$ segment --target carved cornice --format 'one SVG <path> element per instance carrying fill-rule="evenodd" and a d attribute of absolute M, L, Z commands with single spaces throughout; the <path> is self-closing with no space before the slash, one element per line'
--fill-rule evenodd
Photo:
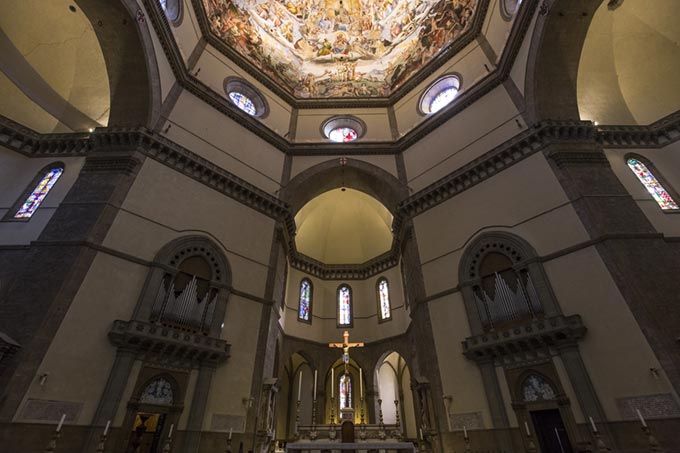
<path fill-rule="evenodd" d="M 280 199 L 260 189 L 192 152 L 145 128 L 99 128 L 90 134 L 77 133 L 63 134 L 39 134 L 0 115 L 0 145 L 30 157 L 85 157 L 93 153 L 127 151 L 134 150 L 184 174 L 280 222 L 289 250 L 289 258 L 292 266 L 323 279 L 363 279 L 380 273 L 398 264 L 398 246 L 402 235 L 408 233 L 402 229 L 409 219 L 434 207 L 536 153 L 557 145 L 558 153 L 573 148 L 571 159 L 585 148 L 592 149 L 583 159 L 595 159 L 601 163 L 601 148 L 659 148 L 680 139 L 680 111 L 648 126 L 595 126 L 589 121 L 545 121 L 535 125 L 462 167 L 417 192 L 400 203 L 392 224 L 395 241 L 391 251 L 366 263 L 355 265 L 329 265 L 318 262 L 297 252 L 294 247 L 295 223 L 290 207 Z"/>
<path fill-rule="evenodd" d="M 523 324 L 466 338 L 462 343 L 464 355 L 470 360 L 483 362 L 530 352 L 539 352 L 548 348 L 558 348 L 564 345 L 573 345 L 585 335 L 586 329 L 579 315 L 564 316 L 561 315 L 543 319 L 529 320 Z"/>
<path fill-rule="evenodd" d="M 211 364 L 216 365 L 223 362 L 229 357 L 230 345 L 224 340 L 198 334 L 194 334 L 159 325 L 134 320 L 128 321 L 116 320 L 108 336 L 111 342 L 118 347 L 131 351 L 143 359 L 175 366 L 194 368 L 204 364 Z"/>
<path fill-rule="evenodd" d="M 339 144 L 327 142 L 310 143 L 294 143 L 281 136 L 256 119 L 238 109 L 222 95 L 206 85 L 189 72 L 173 35 L 168 21 L 155 0 L 142 0 L 179 85 L 183 88 L 283 152 L 294 155 L 323 155 L 337 153 L 345 155 L 395 154 L 403 151 L 501 84 L 508 77 L 537 7 L 539 0 L 528 0 L 520 9 L 498 64 L 484 79 L 463 91 L 451 105 L 428 118 L 396 141 L 382 142 L 360 142 L 348 144 Z M 391 106 L 434 71 L 476 38 L 487 12 L 489 1 L 482 0 L 473 25 L 466 35 L 441 54 L 428 66 L 396 91 L 390 98 L 355 100 L 330 99 L 299 100 L 284 92 L 275 84 L 248 63 L 242 66 L 254 77 L 282 98 L 293 108 L 331 108 L 351 107 L 355 108 Z M 200 6 L 200 0 L 192 0 L 202 33 L 208 43 L 234 61 L 243 60 L 240 56 L 212 35 Z"/>

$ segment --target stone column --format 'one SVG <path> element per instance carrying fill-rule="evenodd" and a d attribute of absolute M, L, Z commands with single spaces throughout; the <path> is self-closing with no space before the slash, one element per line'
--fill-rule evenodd
<path fill-rule="evenodd" d="M 183 453 L 193 453 L 198 452 L 200 442 L 200 438 L 204 420 L 206 407 L 212 381 L 216 368 L 214 364 L 205 363 L 200 366 L 192 400 L 186 431 L 186 435 L 183 449 Z"/>
<path fill-rule="evenodd" d="M 0 330 L 9 335 L 22 345 L 22 349 L 9 360 L 0 377 L 0 422 L 11 421 L 32 381 L 60 325 L 98 252 L 96 247 L 102 243 L 115 219 L 145 158 L 133 148 L 109 148 L 98 144 L 97 150 L 88 155 L 77 179 L 63 201 L 56 210 L 37 240 L 32 243 L 24 261 L 25 267 L 13 280 L 4 295 L 4 300 L 0 307 Z M 74 171 L 73 167 L 67 166 L 65 172 Z"/>
<path fill-rule="evenodd" d="M 612 170 L 602 149 L 594 144 L 578 146 L 566 144 L 552 145 L 545 152 L 552 169 L 566 193 L 598 252 L 676 391 L 680 392 L 680 350 L 676 342 L 680 320 L 680 306 L 677 302 L 677 296 L 680 292 L 680 280 L 676 274 L 680 266 L 680 256 L 654 228 L 632 197 L 622 185 Z"/>
<path fill-rule="evenodd" d="M 510 428 L 509 421 L 505 407 L 503 398 L 499 384 L 494 361 L 491 359 L 486 359 L 478 362 L 483 384 L 487 398 L 496 440 L 498 448 L 503 451 L 513 451 L 512 445 L 512 440 L 509 432 Z"/>
<path fill-rule="evenodd" d="M 563 344 L 558 346 L 560 357 L 564 365 L 582 411 L 588 422 L 588 417 L 592 417 L 594 421 L 598 423 L 600 429 L 607 438 L 605 440 L 608 446 L 613 447 L 612 443 L 614 440 L 609 430 L 608 425 L 601 425 L 607 422 L 607 418 L 591 381 L 585 365 L 580 354 L 577 343 L 571 344 Z"/>
<path fill-rule="evenodd" d="M 82 450 L 83 453 L 89 453 L 95 451 L 99 440 L 99 434 L 102 433 L 107 421 L 111 420 L 112 423 L 120 406 L 122 397 L 129 378 L 132 367 L 136 357 L 134 351 L 123 348 L 118 348 L 114 362 L 108 379 L 92 421 L 92 425 L 87 434 Z"/>

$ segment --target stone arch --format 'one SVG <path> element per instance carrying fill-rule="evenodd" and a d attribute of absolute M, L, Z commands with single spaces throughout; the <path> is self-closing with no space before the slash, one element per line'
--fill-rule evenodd
<path fill-rule="evenodd" d="M 183 259 L 195 256 L 201 256 L 210 265 L 213 275 L 213 279 L 226 286 L 230 286 L 232 280 L 231 269 L 227 259 L 220 247 L 211 240 L 206 237 L 195 235 L 178 238 L 165 245 L 159 252 L 155 258 L 155 262 L 163 266 L 168 266 L 176 269 Z"/>
<path fill-rule="evenodd" d="M 546 317 L 561 315 L 561 311 L 539 257 L 533 247 L 524 239 L 514 234 L 502 231 L 491 231 L 479 235 L 466 248 L 461 258 L 458 271 L 460 284 L 468 318 L 473 335 L 477 335 L 494 328 L 494 323 L 501 319 L 506 322 L 507 318 L 497 317 L 492 308 L 493 304 L 487 301 L 484 297 L 480 298 L 479 289 L 483 284 L 480 267 L 485 257 L 493 253 L 503 255 L 512 262 L 512 270 L 516 272 L 517 284 L 516 293 L 520 295 L 519 286 L 522 286 L 524 300 L 529 307 L 523 305 L 521 319 L 524 315 Z M 519 284 L 519 278 L 523 283 Z"/>
<path fill-rule="evenodd" d="M 518 401 L 529 402 L 538 401 L 538 399 L 527 399 L 525 392 L 528 387 L 532 385 L 530 379 L 534 378 L 546 386 L 547 386 L 546 391 L 551 395 L 543 394 L 540 399 L 545 401 L 557 399 L 561 392 L 560 388 L 552 378 L 543 373 L 533 369 L 530 369 L 523 372 L 517 379 L 515 383 L 515 399 Z"/>
<path fill-rule="evenodd" d="M 75 0 L 75 2 L 91 22 L 100 44 L 104 58 L 109 79 L 111 99 L 108 127 L 135 126 L 153 127 L 160 114 L 161 99 L 160 78 L 150 31 L 149 22 L 135 0 L 106 1 L 92 0 Z"/>
<path fill-rule="evenodd" d="M 163 299 L 171 294 L 171 284 L 180 272 L 179 266 L 185 259 L 193 257 L 200 257 L 210 266 L 211 276 L 209 280 L 205 280 L 203 284 L 207 289 L 205 297 L 201 304 L 205 303 L 210 305 L 201 306 L 202 314 L 200 322 L 188 329 L 198 329 L 211 336 L 219 337 L 221 332 L 232 281 L 231 269 L 228 261 L 221 248 L 209 238 L 196 235 L 191 235 L 178 238 L 165 245 L 158 253 L 155 258 L 133 315 L 134 319 L 156 322 L 162 322 L 164 310 L 168 305 Z"/>
<path fill-rule="evenodd" d="M 527 102 L 529 120 L 534 122 L 547 119 L 568 120 L 580 119 L 576 84 L 581 52 L 594 14 L 604 0 L 555 0 L 550 7 L 544 1 L 539 9 L 539 15 L 530 46 L 525 84 L 525 95 Z"/>
<path fill-rule="evenodd" d="M 408 196 L 408 189 L 397 178 L 386 171 L 372 164 L 356 159 L 342 158 L 344 165 L 337 159 L 329 160 L 318 164 L 303 171 L 294 177 L 281 192 L 281 198 L 289 204 L 293 213 L 297 212 L 308 202 L 317 196 L 329 190 L 342 187 L 352 188 L 365 193 L 377 199 L 394 215 L 399 202 Z"/>

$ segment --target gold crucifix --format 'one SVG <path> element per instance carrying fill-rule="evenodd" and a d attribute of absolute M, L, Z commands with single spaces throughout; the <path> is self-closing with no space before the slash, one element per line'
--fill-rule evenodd
<path fill-rule="evenodd" d="M 364 347 L 364 342 L 349 343 L 349 332 L 344 330 L 343 337 L 343 343 L 329 343 L 329 348 L 342 348 L 343 352 L 342 358 L 344 363 L 344 372 L 346 376 L 348 376 L 349 350 L 354 347 Z M 345 384 L 349 381 L 345 380 Z M 345 388 L 346 393 L 348 388 Z M 348 401 L 345 402 L 348 404 Z"/>

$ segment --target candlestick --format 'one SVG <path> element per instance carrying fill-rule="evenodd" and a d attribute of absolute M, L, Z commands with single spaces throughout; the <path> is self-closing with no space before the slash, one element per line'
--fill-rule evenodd
<path fill-rule="evenodd" d="M 301 401 L 298 399 L 296 406 L 295 430 L 294 437 L 297 439 L 301 438 L 300 437 L 299 429 L 300 411 Z"/>
<path fill-rule="evenodd" d="M 593 433 L 597 433 L 598 431 L 598 430 L 594 421 L 591 415 L 589 418 L 592 427 Z"/>
<path fill-rule="evenodd" d="M 105 433 L 101 435 L 100 438 L 96 451 L 96 453 L 104 453 L 105 448 L 105 444 L 107 437 L 106 433 Z"/>
<path fill-rule="evenodd" d="M 360 386 L 360 396 L 363 400 L 364 395 L 363 388 L 363 379 L 362 368 L 360 368 L 360 380 L 359 378 Z"/>
<path fill-rule="evenodd" d="M 316 401 L 317 395 L 317 376 L 318 370 L 315 370 L 314 373 L 314 382 L 313 397 L 313 401 Z"/>
<path fill-rule="evenodd" d="M 527 436 L 531 436 L 531 433 L 529 427 L 528 422 L 525 421 L 524 423 L 525 429 Z"/>
<path fill-rule="evenodd" d="M 66 414 L 63 414 L 58 425 L 56 429 L 56 432 L 60 432 L 61 430 L 66 417 Z"/>
<path fill-rule="evenodd" d="M 647 424 L 644 418 L 639 409 L 636 409 L 637 414 L 643 427 L 647 427 Z"/>
<path fill-rule="evenodd" d="M 394 405 L 395 403 L 396 422 L 398 433 L 398 437 L 401 438 L 402 431 L 400 417 L 399 404 L 399 400 L 395 398 Z"/>
<path fill-rule="evenodd" d="M 316 415 L 317 409 L 316 402 L 316 398 L 314 398 L 312 404 L 312 416 L 311 429 L 309 435 L 310 440 L 315 440 L 318 436 L 316 429 Z"/>
<path fill-rule="evenodd" d="M 104 430 L 103 434 L 105 437 L 108 433 L 108 432 L 110 425 L 111 421 L 109 420 L 108 420 Z"/>
<path fill-rule="evenodd" d="M 60 436 L 60 432 L 55 430 L 52 437 L 45 450 L 45 453 L 52 453 L 56 450 L 57 442 Z"/>
<path fill-rule="evenodd" d="M 303 374 L 301 370 L 300 373 L 298 389 L 298 399 L 297 397 L 298 403 L 301 399 L 301 394 L 302 382 Z"/>
<path fill-rule="evenodd" d="M 330 416 L 330 424 L 331 426 L 334 425 L 334 411 L 335 407 L 334 404 L 334 400 L 335 400 L 333 395 L 331 395 L 331 399 Z"/>
<path fill-rule="evenodd" d="M 648 426 L 644 426 L 641 428 L 647 437 L 649 448 L 650 453 L 661 453 L 663 452 L 658 441 L 652 433 L 650 428 Z"/>

